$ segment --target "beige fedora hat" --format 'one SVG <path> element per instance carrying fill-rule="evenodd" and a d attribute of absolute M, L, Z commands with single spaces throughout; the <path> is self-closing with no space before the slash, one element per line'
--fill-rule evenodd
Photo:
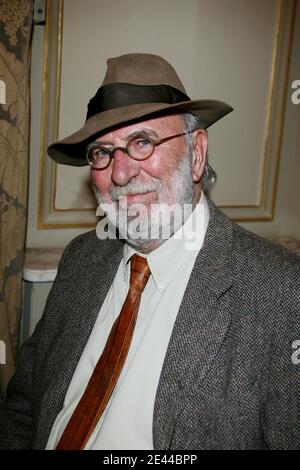
<path fill-rule="evenodd" d="M 188 112 L 198 117 L 200 123 L 199 127 L 207 128 L 234 109 L 224 102 L 213 100 L 190 100 L 175 70 L 166 60 L 159 56 L 151 54 L 134 53 L 123 55 L 119 57 L 108 59 L 107 64 L 107 71 L 103 82 L 96 95 L 89 101 L 86 122 L 82 128 L 68 137 L 49 146 L 48 151 L 49 156 L 58 163 L 77 166 L 87 165 L 85 154 L 86 145 L 98 135 L 114 127 L 161 112 L 173 112 L 177 111 Z"/>

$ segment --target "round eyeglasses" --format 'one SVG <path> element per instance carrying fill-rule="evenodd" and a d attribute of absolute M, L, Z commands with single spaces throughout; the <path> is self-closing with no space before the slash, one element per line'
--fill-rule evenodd
<path fill-rule="evenodd" d="M 121 150 L 134 160 L 144 160 L 148 158 L 153 154 L 155 147 L 172 139 L 192 133 L 193 131 L 180 133 L 157 140 L 152 139 L 148 136 L 142 134 L 131 138 L 125 147 L 115 147 L 111 149 L 96 141 L 89 144 L 88 146 L 86 155 L 88 163 L 93 170 L 104 170 L 109 166 L 114 156 L 114 154 L 117 150 Z"/>

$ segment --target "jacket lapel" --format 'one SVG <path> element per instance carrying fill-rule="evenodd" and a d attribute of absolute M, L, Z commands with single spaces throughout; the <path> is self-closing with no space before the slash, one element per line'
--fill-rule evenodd
<path fill-rule="evenodd" d="M 105 254 L 94 253 L 95 246 L 91 246 L 91 255 L 86 263 L 77 266 L 77 276 L 85 280 L 82 284 L 82 290 L 78 296 L 78 302 L 72 303 L 72 314 L 67 328 L 56 341 L 60 341 L 60 345 L 59 349 L 64 360 L 58 360 L 56 370 L 52 372 L 52 379 L 43 398 L 37 435 L 38 439 L 35 444 L 35 448 L 44 450 L 54 421 L 62 407 L 64 398 L 76 368 L 78 362 L 94 326 L 101 307 L 115 276 L 123 254 L 123 243 L 118 246 L 117 251 L 107 250 Z"/>
<path fill-rule="evenodd" d="M 222 296 L 233 285 L 233 278 L 231 266 L 233 223 L 209 201 L 210 211 L 210 220 L 203 246 L 198 255 L 175 322 L 164 362 L 156 396 L 153 421 L 153 436 L 155 449 L 165 449 L 169 448 L 176 420 L 184 405 L 184 401 L 188 395 L 187 390 L 191 388 L 195 379 L 194 365 L 201 364 L 201 368 L 197 367 L 197 387 L 204 378 L 221 346 L 230 323 L 231 317 L 228 296 Z"/>

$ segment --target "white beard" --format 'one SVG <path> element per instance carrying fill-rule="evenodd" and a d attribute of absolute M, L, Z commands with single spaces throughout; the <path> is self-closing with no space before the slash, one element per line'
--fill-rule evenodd
<path fill-rule="evenodd" d="M 152 177 L 150 181 L 145 182 L 140 182 L 136 178 L 132 178 L 128 184 L 124 186 L 117 186 L 113 185 L 109 192 L 109 197 L 103 197 L 93 182 L 94 191 L 99 206 L 106 214 L 108 225 L 119 230 L 119 238 L 125 239 L 128 244 L 139 251 L 144 252 L 151 251 L 161 245 L 164 241 L 172 236 L 182 225 L 192 211 L 192 207 L 195 185 L 193 180 L 191 164 L 189 156 L 185 155 L 179 163 L 175 171 L 170 176 L 166 184 L 163 186 L 161 181 L 157 178 Z M 127 207 L 127 200 L 126 195 L 131 194 L 143 194 L 151 191 L 155 191 L 157 195 L 157 203 L 148 206 L 140 204 L 132 204 Z M 110 234 L 115 232 L 109 229 Z"/>

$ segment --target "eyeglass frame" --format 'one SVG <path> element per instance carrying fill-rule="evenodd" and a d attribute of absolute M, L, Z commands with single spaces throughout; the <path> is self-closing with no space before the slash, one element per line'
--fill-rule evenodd
<path fill-rule="evenodd" d="M 86 158 L 89 165 L 94 171 L 101 171 L 107 169 L 110 165 L 116 151 L 121 150 L 131 158 L 136 161 L 142 161 L 146 160 L 152 156 L 155 150 L 156 146 L 160 145 L 172 139 L 193 133 L 195 131 L 193 130 L 173 135 L 157 140 L 150 137 L 142 132 L 140 135 L 137 135 L 129 139 L 125 147 L 118 146 L 111 149 L 108 148 L 96 141 L 92 142 L 87 146 L 86 153 Z M 131 143 L 135 140 L 143 137 L 147 139 L 152 143 L 153 147 L 152 151 L 146 158 L 137 159 L 131 156 L 129 152 L 129 147 Z M 106 166 L 102 168 L 94 168 L 91 161 L 89 161 L 88 157 L 91 150 L 95 149 L 98 148 L 102 148 L 109 153 L 109 158 L 108 162 Z"/>

